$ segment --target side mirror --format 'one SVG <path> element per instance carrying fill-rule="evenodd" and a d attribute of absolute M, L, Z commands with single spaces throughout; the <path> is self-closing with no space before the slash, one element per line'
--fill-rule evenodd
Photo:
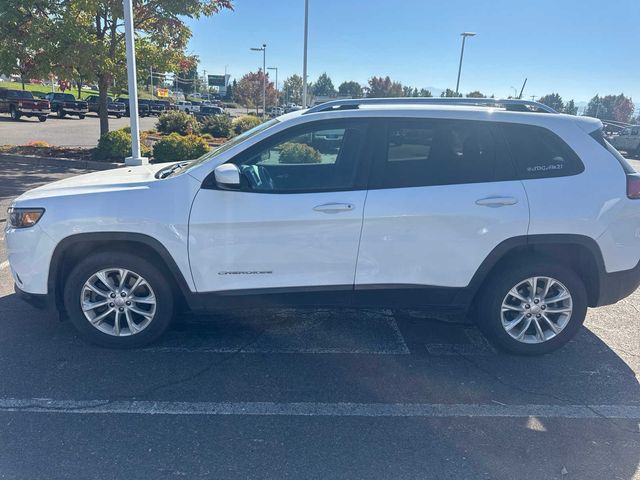
<path fill-rule="evenodd" d="M 223 189 L 240 189 L 240 172 L 236 164 L 226 163 L 215 168 L 214 173 L 215 179 L 217 186 Z"/>

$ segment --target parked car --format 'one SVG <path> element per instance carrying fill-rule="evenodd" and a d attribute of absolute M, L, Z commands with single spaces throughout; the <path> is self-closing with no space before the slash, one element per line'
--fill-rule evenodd
<path fill-rule="evenodd" d="M 147 103 L 139 98 L 138 103 L 138 115 L 141 117 L 146 117 L 151 115 L 151 111 L 150 104 Z M 129 98 L 125 97 L 118 97 L 116 101 L 123 103 L 125 106 L 125 116 L 130 116 Z"/>
<path fill-rule="evenodd" d="M 183 111 L 187 113 L 198 113 L 200 110 L 200 106 L 196 105 L 189 101 L 177 101 L 176 104 L 178 110 Z"/>
<path fill-rule="evenodd" d="M 196 114 L 196 117 L 200 118 L 213 115 L 221 115 L 226 113 L 224 109 L 220 107 L 211 105 L 202 105 L 199 110 Z"/>
<path fill-rule="evenodd" d="M 283 107 L 275 107 L 275 106 L 267 109 L 267 114 L 272 117 L 276 117 L 281 115 L 285 113 Z"/>
<path fill-rule="evenodd" d="M 107 97 L 107 114 L 120 118 L 125 115 L 127 107 L 126 107 L 125 103 L 118 101 L 114 101 L 111 97 Z M 92 95 L 88 97 L 87 96 L 88 112 L 94 112 L 99 115 L 99 95 Z"/>
<path fill-rule="evenodd" d="M 80 101 L 76 100 L 73 94 L 67 93 L 50 92 L 46 94 L 45 98 L 50 102 L 52 114 L 53 113 L 57 114 L 58 118 L 63 118 L 67 115 L 73 115 L 78 116 L 79 119 L 84 119 L 88 111 L 88 105 L 86 101 Z"/>
<path fill-rule="evenodd" d="M 0 113 L 9 113 L 12 119 L 17 121 L 22 117 L 37 117 L 40 122 L 45 122 L 50 111 L 50 106 L 49 101 L 36 99 L 33 96 L 31 92 L 22 90 L 12 90 L 0 88 Z"/>
<path fill-rule="evenodd" d="M 284 113 L 288 113 L 296 111 L 302 110 L 302 107 L 293 103 L 289 103 L 291 104 L 287 104 L 284 108 Z"/>
<path fill-rule="evenodd" d="M 158 116 L 164 111 L 164 107 L 155 100 L 145 99 L 139 99 L 139 105 L 145 105 L 148 109 L 149 115 Z"/>
<path fill-rule="evenodd" d="M 628 155 L 633 156 L 640 157 L 640 125 L 625 127 L 619 134 L 611 137 L 610 142 L 616 149 L 625 151 Z"/>
<path fill-rule="evenodd" d="M 161 112 L 173 110 L 177 110 L 177 107 L 170 102 L 166 100 L 155 100 L 155 102 L 158 108 L 161 109 Z"/>
<path fill-rule="evenodd" d="M 569 341 L 581 327 L 588 307 L 612 304 L 632 293 L 640 283 L 640 176 L 602 136 L 602 122 L 593 118 L 559 114 L 539 103 L 516 100 L 477 100 L 481 106 L 469 106 L 452 99 L 363 99 L 336 101 L 267 121 L 194 161 L 110 170 L 66 179 L 25 193 L 11 204 L 6 235 L 10 266 L 18 295 L 35 304 L 54 306 L 67 316 L 85 339 L 109 347 L 137 347 L 154 341 L 165 331 L 179 305 L 198 311 L 231 306 L 344 304 L 351 306 L 399 306 L 403 308 L 454 308 L 467 313 L 497 347 L 519 354 L 540 354 L 552 351 Z M 104 205 L 136 206 L 105 212 Z M 531 105 L 535 111 L 511 111 Z"/>

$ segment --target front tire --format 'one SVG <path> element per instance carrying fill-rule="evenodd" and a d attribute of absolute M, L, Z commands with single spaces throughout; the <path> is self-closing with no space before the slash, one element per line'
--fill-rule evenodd
<path fill-rule="evenodd" d="M 85 118 L 85 115 L 83 114 L 79 114 L 78 117 L 81 121 L 82 120 Z"/>
<path fill-rule="evenodd" d="M 10 109 L 10 115 L 13 121 L 19 121 L 21 117 L 21 114 L 13 105 Z"/>
<path fill-rule="evenodd" d="M 574 337 L 584 322 L 587 309 L 587 295 L 585 287 L 581 279 L 573 270 L 550 260 L 537 260 L 501 269 L 493 274 L 485 287 L 481 290 L 477 305 L 477 324 L 489 340 L 500 349 L 507 352 L 522 355 L 539 355 L 551 352 L 561 347 Z"/>
<path fill-rule="evenodd" d="M 64 304 L 71 321 L 84 340 L 107 348 L 135 348 L 147 345 L 159 338 L 168 327 L 173 316 L 174 296 L 168 280 L 163 272 L 146 259 L 124 252 L 103 252 L 91 256 L 80 262 L 69 275 L 64 290 Z"/>
<path fill-rule="evenodd" d="M 47 120 L 47 116 L 39 116 L 38 118 L 39 122 L 45 122 Z"/>

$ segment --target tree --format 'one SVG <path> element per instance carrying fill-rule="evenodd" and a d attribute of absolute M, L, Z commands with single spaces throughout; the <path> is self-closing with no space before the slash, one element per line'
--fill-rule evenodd
<path fill-rule="evenodd" d="M 389 76 L 384 77 L 374 77 L 370 78 L 368 82 L 369 87 L 368 90 L 368 97 L 375 98 L 396 97 L 400 97 L 404 96 L 403 85 L 399 82 L 393 82 Z"/>
<path fill-rule="evenodd" d="M 94 0 L 72 1 L 48 0 L 28 0 L 43 4 L 54 4 L 60 6 L 56 18 L 57 28 L 51 29 L 57 37 L 45 42 L 53 58 L 65 59 L 72 58 L 79 72 L 89 72 L 96 81 L 99 89 L 99 110 L 101 135 L 108 132 L 107 101 L 108 90 L 114 79 L 124 86 L 126 75 L 126 58 L 123 27 L 123 6 L 121 0 Z M 180 60 L 184 58 L 184 54 L 191 32 L 184 20 L 213 15 L 223 9 L 232 9 L 231 0 L 161 0 L 135 0 L 133 8 L 134 28 L 136 32 L 136 47 L 139 72 L 144 79 L 151 65 L 158 71 L 176 71 Z M 36 33 L 46 39 L 47 32 L 43 31 Z M 66 71 L 68 67 L 60 64 L 60 70 Z M 84 53 L 80 56 L 74 57 L 80 51 Z"/>
<path fill-rule="evenodd" d="M 302 77 L 296 74 L 295 74 L 285 79 L 283 86 L 283 94 L 285 98 L 285 101 L 291 103 L 302 104 L 302 94 L 303 84 Z"/>
<path fill-rule="evenodd" d="M 566 102 L 564 106 L 563 113 L 565 113 L 571 115 L 576 115 L 578 110 L 578 108 L 575 104 L 574 100 L 572 99 L 567 102 Z"/>
<path fill-rule="evenodd" d="M 318 79 L 313 86 L 313 94 L 317 96 L 333 96 L 336 92 L 332 81 L 326 72 L 320 75 Z"/>
<path fill-rule="evenodd" d="M 486 95 L 477 90 L 470 92 L 465 96 L 468 98 L 486 98 Z"/>
<path fill-rule="evenodd" d="M 236 101 L 247 108 L 255 108 L 258 114 L 258 107 L 262 106 L 263 98 L 263 81 L 264 75 L 261 69 L 257 72 L 249 72 L 242 77 L 234 88 L 234 93 Z M 266 105 L 274 105 L 277 99 L 277 94 L 273 82 L 270 83 L 268 73 L 266 76 Z"/>
<path fill-rule="evenodd" d="M 32 78 L 42 78 L 50 72 L 50 52 L 43 48 L 52 41 L 53 27 L 58 18 L 59 12 L 57 3 L 47 0 L 1 0 L 0 5 L 0 30 L 1 34 L 0 49 L 0 69 L 3 73 L 20 75 L 23 90 L 27 81 Z"/>
<path fill-rule="evenodd" d="M 596 95 L 590 100 L 584 114 L 604 120 L 615 121 L 628 123 L 632 117 L 635 108 L 631 98 L 625 96 L 621 93 L 620 95 L 607 95 L 603 97 Z"/>
<path fill-rule="evenodd" d="M 430 90 L 423 88 L 421 88 L 417 96 L 420 97 L 433 97 L 432 93 Z"/>
<path fill-rule="evenodd" d="M 449 98 L 450 97 L 462 97 L 462 94 L 458 93 L 457 93 L 451 89 L 447 88 L 446 90 L 442 92 L 440 96 L 444 98 L 445 97 Z"/>
<path fill-rule="evenodd" d="M 179 89 L 185 93 L 194 93 L 196 90 L 195 80 L 197 77 L 199 60 L 197 56 L 190 56 L 182 59 L 178 62 L 178 68 L 174 75 L 176 88 Z"/>
<path fill-rule="evenodd" d="M 354 98 L 359 98 L 363 96 L 362 87 L 358 82 L 354 81 L 343 81 L 338 88 L 338 92 L 340 95 L 347 96 Z"/>
<path fill-rule="evenodd" d="M 557 93 L 552 93 L 550 94 L 544 95 L 537 100 L 538 102 L 548 106 L 552 108 L 558 112 L 563 112 L 565 107 L 564 108 L 564 103 L 562 97 Z"/>

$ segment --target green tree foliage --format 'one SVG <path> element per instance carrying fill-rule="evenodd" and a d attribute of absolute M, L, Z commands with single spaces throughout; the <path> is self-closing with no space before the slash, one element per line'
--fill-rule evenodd
<path fill-rule="evenodd" d="M 375 98 L 396 97 L 400 97 L 404 96 L 403 85 L 399 82 L 392 81 L 389 76 L 384 77 L 371 77 L 368 82 L 368 97 Z"/>
<path fill-rule="evenodd" d="M 354 81 L 344 81 L 339 85 L 338 90 L 339 95 L 352 97 L 353 98 L 361 98 L 363 94 L 362 90 L 362 86 L 358 82 Z"/>
<path fill-rule="evenodd" d="M 630 122 L 635 109 L 633 101 L 622 93 L 618 95 L 607 95 L 603 97 L 597 95 L 590 100 L 584 114 L 604 120 L 623 122 Z"/>
<path fill-rule="evenodd" d="M 0 5 L 0 69 L 3 73 L 20 75 L 23 89 L 30 78 L 41 78 L 50 73 L 51 52 L 44 47 L 54 41 L 54 25 L 59 22 L 60 6 L 57 2 L 42 0 L 1 0 Z"/>
<path fill-rule="evenodd" d="M 566 102 L 564 106 L 563 113 L 565 113 L 571 115 L 576 115 L 578 111 L 578 107 L 575 105 L 575 101 L 572 99 L 567 102 Z"/>
<path fill-rule="evenodd" d="M 469 98 L 486 98 L 486 95 L 477 90 L 467 93 L 466 97 Z"/>
<path fill-rule="evenodd" d="M 182 90 L 185 94 L 194 93 L 196 92 L 196 83 L 195 79 L 197 79 L 199 58 L 196 56 L 190 56 L 182 59 L 178 62 L 178 69 L 174 72 L 175 86 L 177 89 Z"/>
<path fill-rule="evenodd" d="M 313 94 L 319 96 L 333 96 L 336 92 L 332 81 L 326 72 L 320 75 L 317 80 L 313 85 Z"/>
<path fill-rule="evenodd" d="M 538 102 L 548 106 L 552 108 L 558 112 L 563 112 L 565 107 L 564 108 L 564 103 L 562 97 L 557 93 L 552 93 L 550 94 L 544 95 L 537 100 Z"/>
<path fill-rule="evenodd" d="M 247 108 L 255 108 L 258 114 L 258 108 L 262 106 L 263 96 L 263 80 L 265 76 L 261 70 L 260 71 L 247 73 L 238 82 L 234 89 L 234 97 L 236 101 Z M 267 73 L 266 78 L 266 106 L 273 105 L 277 102 L 277 94 L 273 82 L 269 81 L 269 76 Z"/>
<path fill-rule="evenodd" d="M 126 59 L 123 28 L 123 6 L 121 0 L 86 0 L 72 1 L 50 0 L 30 0 L 46 10 L 52 5 L 56 6 L 55 15 L 48 15 L 55 24 L 44 29 L 32 28 L 29 33 L 46 45 L 51 58 L 60 59 L 53 67 L 54 72 L 70 75 L 88 76 L 87 81 L 96 81 L 99 88 L 100 106 L 100 130 L 102 134 L 108 133 L 107 102 L 108 89 L 115 79 L 120 86 L 126 84 Z M 184 54 L 191 32 L 185 20 L 212 15 L 226 8 L 232 8 L 231 0 L 161 0 L 136 0 L 133 15 L 136 34 L 136 47 L 139 73 L 144 72 L 140 77 L 144 78 L 150 65 L 158 71 L 175 71 Z M 73 60 L 73 67 L 77 72 L 72 72 L 69 60 Z M 13 2 L 24 3 L 20 0 L 8 0 Z M 0 29 L 4 38 L 4 30 L 0 25 Z"/>
<path fill-rule="evenodd" d="M 302 104 L 302 99 L 303 81 L 301 76 L 295 74 L 285 79 L 283 86 L 283 94 L 286 102 L 291 103 Z"/>
<path fill-rule="evenodd" d="M 458 93 L 457 95 L 456 92 L 451 89 L 447 88 L 446 90 L 441 93 L 440 97 L 448 97 L 446 98 L 453 97 L 462 97 L 462 94 Z"/>

